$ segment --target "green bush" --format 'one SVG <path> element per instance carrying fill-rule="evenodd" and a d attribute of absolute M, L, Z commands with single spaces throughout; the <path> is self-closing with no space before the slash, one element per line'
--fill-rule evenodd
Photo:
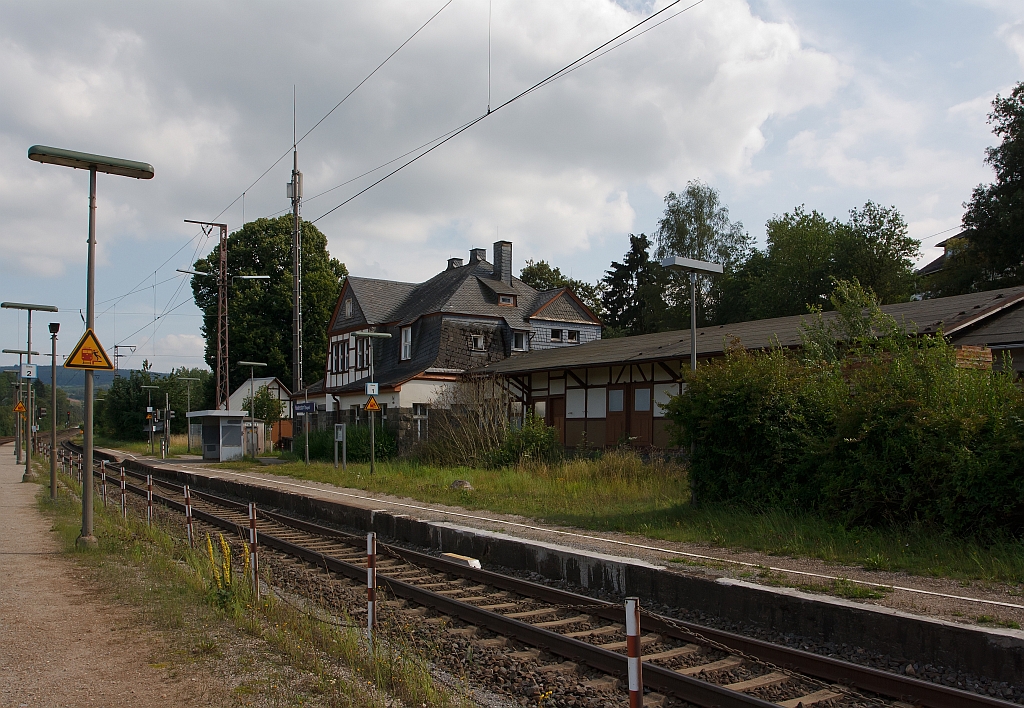
<path fill-rule="evenodd" d="M 956 367 L 955 350 L 940 337 L 904 338 L 901 346 L 881 346 L 871 351 L 859 347 L 837 362 L 802 362 L 779 350 L 762 353 L 734 351 L 690 376 L 686 392 L 669 403 L 668 415 L 676 425 L 680 443 L 695 446 L 690 476 L 695 501 L 728 502 L 756 508 L 780 507 L 799 512 L 810 510 L 852 525 L 925 523 L 974 537 L 1024 533 L 1024 397 L 1011 374 Z"/>
<path fill-rule="evenodd" d="M 347 460 L 353 462 L 370 462 L 370 430 L 368 425 L 348 425 L 347 430 Z M 309 459 L 334 462 L 334 428 L 327 430 L 311 431 L 309 435 Z M 375 429 L 375 457 L 377 461 L 389 459 L 394 456 L 397 450 L 396 438 L 389 428 L 376 424 Z M 300 459 L 304 457 L 305 437 L 303 433 L 293 439 L 293 454 Z M 341 446 L 339 442 L 339 462 L 341 455 Z"/>
<path fill-rule="evenodd" d="M 561 446 L 557 439 L 555 428 L 546 425 L 543 419 L 528 413 L 522 426 L 509 426 L 506 430 L 504 438 L 498 447 L 488 454 L 488 464 L 493 467 L 503 467 L 524 464 L 556 461 L 561 455 Z"/>

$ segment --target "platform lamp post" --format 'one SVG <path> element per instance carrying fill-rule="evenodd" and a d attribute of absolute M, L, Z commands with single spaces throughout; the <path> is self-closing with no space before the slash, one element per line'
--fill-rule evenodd
<path fill-rule="evenodd" d="M 57 417 L 57 401 L 56 386 L 57 380 L 56 369 L 57 347 L 57 336 L 60 327 L 60 323 L 52 322 L 47 325 L 51 336 L 51 399 L 50 472 L 50 490 L 51 500 L 57 500 L 57 472 L 56 467 L 57 437 L 56 433 Z"/>
<path fill-rule="evenodd" d="M 237 364 L 241 366 L 250 366 L 250 402 L 249 409 L 251 430 L 255 432 L 254 405 L 254 369 L 257 367 L 265 367 L 268 365 L 264 362 L 242 361 L 238 361 Z M 256 455 L 255 447 L 257 442 L 254 440 L 251 446 L 253 454 L 254 459 Z"/>
<path fill-rule="evenodd" d="M 19 357 L 19 375 L 17 379 L 15 401 L 22 401 L 20 371 L 22 363 L 22 358 L 28 354 L 27 350 L 4 349 L 1 351 L 6 354 L 17 354 Z M 21 464 L 21 424 L 19 421 L 15 426 L 15 450 L 16 464 Z M 32 352 L 32 354 L 38 356 L 40 352 Z"/>
<path fill-rule="evenodd" d="M 370 380 L 369 385 L 375 385 L 374 374 L 374 361 L 372 343 L 372 339 L 389 339 L 393 336 L 389 333 L 373 332 L 354 332 L 351 336 L 367 339 L 370 376 Z M 374 411 L 370 411 L 370 474 L 373 475 L 375 471 L 375 418 Z"/>
<path fill-rule="evenodd" d="M 147 409 L 147 415 L 152 415 L 154 412 L 152 408 L 152 402 L 151 398 L 152 394 L 152 390 L 159 390 L 159 386 L 153 385 L 141 385 L 141 389 L 147 389 L 148 398 Z M 154 440 L 153 436 L 155 425 L 153 418 L 147 418 L 148 422 L 147 425 L 149 436 L 150 455 L 154 455 Z"/>
<path fill-rule="evenodd" d="M 44 146 L 36 145 L 28 149 L 28 159 L 38 162 L 88 170 L 90 175 L 87 268 L 86 327 L 91 330 L 95 327 L 95 248 L 96 176 L 98 172 L 140 179 L 152 179 L 155 173 L 153 167 L 146 163 Z M 93 487 L 92 483 L 93 447 L 93 412 L 94 372 L 86 369 L 85 376 L 83 442 L 83 455 L 88 483 L 83 485 L 82 500 L 83 507 L 81 535 L 78 540 L 79 545 L 96 545 L 96 539 L 93 533 Z"/>
<path fill-rule="evenodd" d="M 188 426 L 187 433 L 187 452 L 191 454 L 191 424 L 189 421 L 187 414 L 191 412 L 190 401 L 190 387 L 192 382 L 198 382 L 202 380 L 194 377 L 174 377 L 178 380 L 187 382 L 187 402 L 186 425 Z"/>
<path fill-rule="evenodd" d="M 696 309 L 695 286 L 697 274 L 722 274 L 724 270 L 723 265 L 676 256 L 669 256 L 662 261 L 662 266 L 671 271 L 689 273 L 691 309 L 690 327 L 691 335 L 691 371 L 695 371 L 697 362 L 696 323 Z"/>
<path fill-rule="evenodd" d="M 31 468 L 33 423 L 35 422 L 34 407 L 31 377 L 28 383 L 27 390 L 26 417 L 28 421 L 25 450 L 26 454 L 25 471 L 22 481 L 27 482 L 34 481 L 36 477 Z M 26 364 L 31 364 L 32 348 L 32 311 L 59 312 L 56 306 L 8 302 L 2 302 L 0 308 L 6 309 L 27 310 L 27 331 Z"/>

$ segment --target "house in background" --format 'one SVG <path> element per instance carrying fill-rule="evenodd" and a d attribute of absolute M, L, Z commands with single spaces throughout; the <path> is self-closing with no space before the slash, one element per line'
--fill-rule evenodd
<path fill-rule="evenodd" d="M 398 432 L 400 446 L 405 447 L 425 438 L 429 407 L 444 386 L 456 380 L 461 373 L 534 350 L 572 348 L 601 338 L 601 321 L 568 287 L 539 292 L 512 275 L 512 242 L 500 241 L 493 243 L 493 263 L 486 261 L 486 249 L 471 249 L 467 264 L 460 258 L 449 258 L 446 269 L 424 283 L 408 283 L 349 276 L 344 283 L 328 329 L 329 346 L 323 381 L 310 387 L 310 400 L 323 398 L 325 411 L 337 421 L 363 422 L 366 399 L 364 384 L 370 381 L 371 359 L 380 391 L 377 397 L 385 422 Z M 361 332 L 390 332 L 391 339 L 371 339 L 354 336 Z"/>
<path fill-rule="evenodd" d="M 282 409 L 281 420 L 273 423 L 270 433 L 270 439 L 274 446 L 279 448 L 284 441 L 286 447 L 292 437 L 292 395 L 286 386 L 276 377 L 256 377 L 251 380 L 247 378 L 231 393 L 228 399 L 228 410 L 237 411 L 245 411 L 244 404 L 251 394 L 259 391 L 262 387 L 266 387 L 274 398 L 282 402 Z"/>
<path fill-rule="evenodd" d="M 683 375 L 690 365 L 690 332 L 683 330 L 596 341 L 568 351 L 538 351 L 482 366 L 478 373 L 502 376 L 513 398 L 557 430 L 561 442 L 568 447 L 616 445 L 627 442 L 637 447 L 671 447 L 670 427 L 663 406 L 683 389 Z M 1000 367 L 1005 353 L 1018 377 L 1024 375 L 1024 286 L 963 295 L 891 304 L 880 308 L 910 330 L 923 334 L 942 333 L 958 350 L 958 364 L 967 367 Z M 696 331 L 698 362 L 721 357 L 735 341 L 747 349 L 800 348 L 804 316 L 791 316 L 700 328 Z M 833 318 L 837 313 L 827 311 L 822 317 Z"/>

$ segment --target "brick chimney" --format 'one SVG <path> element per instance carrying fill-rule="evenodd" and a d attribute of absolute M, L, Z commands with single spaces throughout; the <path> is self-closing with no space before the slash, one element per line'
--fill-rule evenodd
<path fill-rule="evenodd" d="M 482 261 L 486 261 L 486 249 L 480 248 L 475 248 L 470 250 L 469 264 L 473 264 Z"/>
<path fill-rule="evenodd" d="M 463 266 L 463 260 L 460 258 L 448 258 L 448 265 L 447 270 L 455 269 Z"/>
<path fill-rule="evenodd" d="M 493 273 L 495 277 L 508 284 L 512 283 L 512 243 L 509 241 L 498 241 L 493 244 L 493 264 L 494 268 Z"/>

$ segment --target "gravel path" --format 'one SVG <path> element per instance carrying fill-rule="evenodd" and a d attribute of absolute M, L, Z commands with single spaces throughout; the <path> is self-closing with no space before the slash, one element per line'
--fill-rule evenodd
<path fill-rule="evenodd" d="M 129 627 L 129 618 L 119 618 L 90 595 L 90 588 L 71 562 L 61 556 L 47 520 L 37 511 L 35 497 L 39 486 L 21 481 L 24 468 L 15 465 L 12 445 L 0 446 L 0 705 L 16 708 L 43 706 L 129 706 L 136 708 L 180 705 L 183 683 L 169 677 L 165 669 L 153 667 L 164 643 L 157 635 Z"/>

